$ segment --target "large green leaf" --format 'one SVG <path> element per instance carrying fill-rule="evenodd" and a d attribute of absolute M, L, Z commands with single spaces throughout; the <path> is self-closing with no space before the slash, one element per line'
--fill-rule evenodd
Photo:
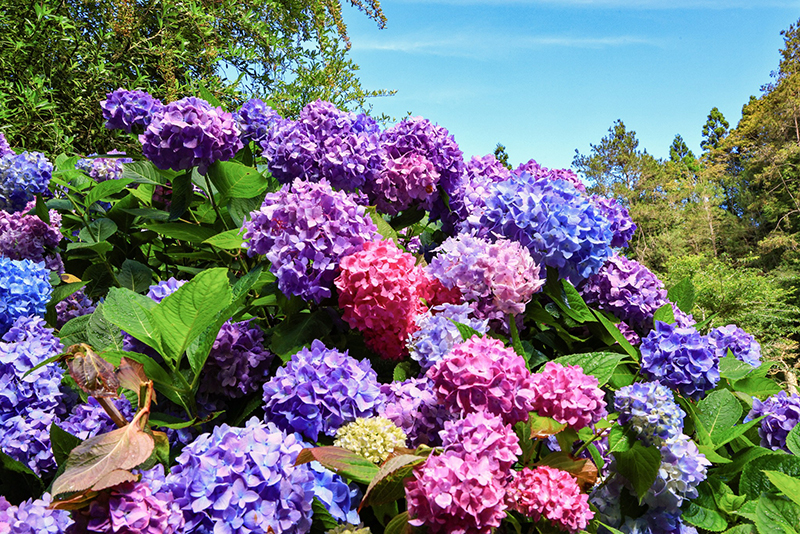
<path fill-rule="evenodd" d="M 759 534 L 800 534 L 800 506 L 789 500 L 778 496 L 768 494 L 764 494 L 760 496 L 756 505 L 756 516 L 755 521 Z"/>
<path fill-rule="evenodd" d="M 123 170 L 122 179 L 129 179 L 133 182 L 142 184 L 161 185 L 166 184 L 167 178 L 163 175 L 163 171 L 159 171 L 150 161 L 136 161 L 123 164 Z"/>
<path fill-rule="evenodd" d="M 126 259 L 123 263 L 117 276 L 118 281 L 122 287 L 129 289 L 137 293 L 146 293 L 152 282 L 153 276 L 152 270 L 147 266 L 134 260 Z"/>
<path fill-rule="evenodd" d="M 595 318 L 581 296 L 572 284 L 565 280 L 559 280 L 553 283 L 549 282 L 544 286 L 544 291 L 567 316 L 579 323 L 594 322 Z"/>
<path fill-rule="evenodd" d="M 264 176 L 255 169 L 232 161 L 216 161 L 209 169 L 207 175 L 224 199 L 235 198 L 242 198 L 247 199 L 262 195 L 266 192 L 269 183 Z"/>
<path fill-rule="evenodd" d="M 610 352 L 597 352 L 593 353 L 574 354 L 560 357 L 554 360 L 555 362 L 565 366 L 572 365 L 577 365 L 581 367 L 585 374 L 595 376 L 598 380 L 600 386 L 605 385 L 610 379 L 618 365 L 626 356 L 622 354 Z"/>
<path fill-rule="evenodd" d="M 688 506 L 683 510 L 682 519 L 693 526 L 713 532 L 721 532 L 727 528 L 728 524 L 723 515 L 718 512 L 718 511 L 700 506 L 693 502 L 689 502 Z"/>
<path fill-rule="evenodd" d="M 109 350 L 122 350 L 123 346 L 123 341 L 120 328 L 108 319 L 105 315 L 105 303 L 99 303 L 90 317 L 86 331 L 88 343 L 97 351 Z"/>
<path fill-rule="evenodd" d="M 740 493 L 747 496 L 751 501 L 757 499 L 762 493 L 772 491 L 773 486 L 765 472 L 766 471 L 776 471 L 794 477 L 800 477 L 800 457 L 778 452 L 760 456 L 747 463 L 742 471 L 740 482 Z"/>
<path fill-rule="evenodd" d="M 800 478 L 792 477 L 777 471 L 764 470 L 764 473 L 773 484 L 787 497 L 800 506 Z"/>
<path fill-rule="evenodd" d="M 675 318 L 674 311 L 671 304 L 668 303 L 660 307 L 654 314 L 653 318 L 653 322 L 659 321 L 664 323 L 671 324 L 675 323 Z"/>
<path fill-rule="evenodd" d="M 624 336 L 616 325 L 604 316 L 603 312 L 593 312 L 602 325 L 604 326 L 606 330 L 613 338 L 625 351 L 629 355 L 636 361 L 639 362 L 639 353 Z"/>
<path fill-rule="evenodd" d="M 50 439 L 54 457 L 56 461 L 57 465 L 61 466 L 66 460 L 73 449 L 81 443 L 80 439 L 59 427 L 57 424 L 53 423 L 50 428 Z"/>
<path fill-rule="evenodd" d="M 134 180 L 127 178 L 121 178 L 116 180 L 110 180 L 99 183 L 92 188 L 85 200 L 85 204 L 87 208 L 98 201 L 107 199 L 112 196 L 124 190 Z"/>
<path fill-rule="evenodd" d="M 786 443 L 788 449 L 796 456 L 800 456 L 800 425 L 795 425 L 792 429 L 787 436 Z"/>
<path fill-rule="evenodd" d="M 194 243 L 201 243 L 217 234 L 213 229 L 201 226 L 185 223 L 173 222 L 175 223 L 149 224 L 146 228 L 166 237 L 178 240 Z"/>
<path fill-rule="evenodd" d="M 686 277 L 671 288 L 669 290 L 666 297 L 679 308 L 684 313 L 690 313 L 695 304 L 696 296 L 695 288 L 693 283 L 691 277 Z"/>
<path fill-rule="evenodd" d="M 697 405 L 697 415 L 710 435 L 712 442 L 716 443 L 736 425 L 742 415 L 743 410 L 741 404 L 731 392 L 725 389 L 712 392 Z"/>
<path fill-rule="evenodd" d="M 111 288 L 107 296 L 104 305 L 104 317 L 138 340 L 161 353 L 161 336 L 152 316 L 152 311 L 157 304 L 147 296 L 137 294 L 128 288 Z"/>
<path fill-rule="evenodd" d="M 655 481 L 657 476 L 661 461 L 661 453 L 655 446 L 645 447 L 638 441 L 629 450 L 614 452 L 613 454 L 617 462 L 617 466 L 618 472 L 630 482 L 634 489 L 640 501 Z"/>
<path fill-rule="evenodd" d="M 176 177 L 172 182 L 172 190 L 171 201 L 169 211 L 169 221 L 175 221 L 180 219 L 187 210 L 193 199 L 194 194 L 190 171 Z"/>
<path fill-rule="evenodd" d="M 216 235 L 204 241 L 204 243 L 209 244 L 220 249 L 233 250 L 241 249 L 244 243 L 244 239 L 242 236 L 242 231 L 239 229 L 232 229 Z"/>

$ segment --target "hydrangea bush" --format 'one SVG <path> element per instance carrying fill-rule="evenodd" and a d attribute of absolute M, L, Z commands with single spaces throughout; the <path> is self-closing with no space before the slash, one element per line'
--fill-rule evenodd
<path fill-rule="evenodd" d="M 800 522 L 800 397 L 778 387 L 755 339 L 738 327 L 692 317 L 694 291 L 688 279 L 668 289 L 652 272 L 624 254 L 637 226 L 616 199 L 593 196 L 573 172 L 528 161 L 509 171 L 493 156 L 465 157 L 449 130 L 417 116 L 385 128 L 373 119 L 317 100 L 287 119 L 256 98 L 234 111 L 192 96 L 164 104 L 143 92 L 118 89 L 100 104 L 108 127 L 142 144 L 141 156 L 83 158 L 14 152 L 0 139 L 0 532 L 197 534 L 427 532 L 431 534 L 573 533 L 782 532 Z"/>

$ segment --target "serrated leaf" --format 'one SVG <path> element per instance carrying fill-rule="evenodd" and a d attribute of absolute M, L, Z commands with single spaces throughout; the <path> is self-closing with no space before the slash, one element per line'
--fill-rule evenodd
<path fill-rule="evenodd" d="M 152 318 L 152 311 L 157 304 L 147 296 L 137 294 L 131 290 L 123 288 L 111 288 L 104 303 L 103 313 L 105 318 L 138 340 L 156 350 L 161 352 L 160 334 Z"/>
<path fill-rule="evenodd" d="M 241 249 L 244 243 L 244 239 L 242 236 L 242 231 L 239 229 L 232 229 L 216 235 L 204 241 L 205 244 L 208 244 L 221 249 L 228 250 L 236 250 Z"/>
<path fill-rule="evenodd" d="M 148 229 L 168 238 L 194 243 L 201 243 L 217 234 L 213 229 L 201 226 L 186 223 L 172 222 L 173 223 L 151 224 L 144 226 Z"/>
<path fill-rule="evenodd" d="M 727 528 L 728 524 L 724 517 L 717 511 L 702 507 L 693 502 L 689 502 L 687 506 L 683 511 L 681 518 L 686 522 L 696 527 L 704 529 L 713 532 L 721 532 Z"/>
<path fill-rule="evenodd" d="M 295 465 L 305 464 L 316 460 L 329 469 L 340 475 L 353 481 L 368 485 L 380 470 L 376 465 L 357 454 L 343 448 L 332 446 L 305 448 L 298 455 Z"/>
<path fill-rule="evenodd" d="M 555 283 L 549 283 L 545 285 L 543 289 L 545 294 L 549 296 L 558 307 L 570 318 L 579 323 L 594 322 L 596 318 L 588 307 L 579 293 L 572 284 L 565 280 L 559 280 Z"/>
<path fill-rule="evenodd" d="M 249 199 L 263 195 L 267 191 L 268 181 L 262 174 L 255 169 L 233 161 L 217 161 L 209 168 L 207 176 L 220 193 L 222 204 L 227 199 L 236 198 Z"/>
<path fill-rule="evenodd" d="M 456 321 L 452 319 L 448 319 L 457 327 L 463 341 L 467 341 L 474 336 L 483 337 L 483 334 L 476 330 L 470 326 Z"/>
<path fill-rule="evenodd" d="M 717 449 L 735 439 L 744 435 L 749 430 L 760 423 L 765 416 L 761 416 L 761 417 L 743 424 L 738 424 L 720 435 L 713 446 Z"/>
<path fill-rule="evenodd" d="M 630 482 L 634 489 L 640 501 L 655 481 L 657 476 L 661 461 L 661 453 L 655 446 L 645 447 L 637 440 L 629 450 L 614 452 L 618 472 Z"/>
<path fill-rule="evenodd" d="M 530 439 L 543 439 L 557 434 L 565 429 L 567 425 L 559 422 L 549 417 L 540 416 L 535 412 L 530 412 L 529 416 L 528 425 L 530 429 Z"/>
<path fill-rule="evenodd" d="M 585 374 L 595 376 L 598 380 L 600 386 L 605 385 L 610 379 L 619 364 L 626 356 L 622 354 L 609 352 L 598 352 L 594 353 L 575 354 L 559 357 L 552 361 L 565 366 L 576 365 L 580 366 Z"/>
<path fill-rule="evenodd" d="M 741 404 L 731 392 L 725 389 L 710 392 L 697 406 L 697 415 L 710 435 L 712 442 L 716 443 L 722 439 L 737 423 L 741 417 L 743 410 Z"/>
<path fill-rule="evenodd" d="M 86 330 L 88 344 L 98 351 L 110 349 L 115 350 L 121 350 L 123 347 L 123 341 L 120 328 L 115 325 L 105 317 L 105 303 L 99 303 L 94 311 L 91 315 Z"/>
<path fill-rule="evenodd" d="M 319 498 L 315 496 L 312 501 L 312 523 L 311 534 L 328 532 L 336 528 L 339 524 L 338 522 L 325 507 L 325 506 Z"/>
<path fill-rule="evenodd" d="M 376 226 L 379 234 L 385 239 L 390 239 L 396 243 L 398 240 L 398 234 L 386 220 L 381 215 L 374 206 L 368 206 L 366 211 L 372 219 Z"/>
<path fill-rule="evenodd" d="M 667 296 L 668 300 L 676 305 L 684 313 L 690 313 L 694 305 L 696 297 L 695 288 L 693 283 L 691 277 L 686 277 L 680 281 L 674 286 L 668 290 Z"/>
<path fill-rule="evenodd" d="M 129 163 L 123 163 L 122 179 L 129 179 L 133 182 L 142 184 L 163 185 L 167 183 L 167 178 L 149 161 L 137 161 Z"/>
<path fill-rule="evenodd" d="M 764 470 L 764 473 L 773 484 L 788 498 L 800 506 L 800 478 L 789 476 L 783 473 L 776 471 Z"/>
<path fill-rule="evenodd" d="M 747 496 L 751 501 L 757 499 L 762 493 L 771 491 L 773 486 L 764 471 L 776 471 L 794 477 L 800 477 L 800 457 L 795 456 L 782 453 L 773 453 L 760 456 L 748 462 L 743 468 L 739 485 L 740 493 Z"/>
<path fill-rule="evenodd" d="M 97 201 L 104 200 L 124 190 L 129 184 L 133 183 L 133 180 L 128 178 L 120 178 L 115 180 L 109 180 L 98 183 L 94 186 L 86 197 L 85 202 L 85 206 L 88 208 Z"/>
<path fill-rule="evenodd" d="M 116 396 L 120 385 L 115 372 L 114 366 L 100 356 L 89 346 L 84 344 L 67 347 L 68 368 L 69 373 L 79 387 L 89 395 L 100 398 Z"/>
<path fill-rule="evenodd" d="M 729 350 L 727 355 L 720 360 L 719 366 L 720 376 L 733 381 L 741 379 L 747 376 L 753 369 L 753 367 L 746 363 L 737 359 Z"/>
<path fill-rule="evenodd" d="M 782 497 L 766 494 L 760 496 L 756 505 L 756 515 L 755 520 L 756 526 L 760 534 L 798 534 L 800 531 L 800 506 Z"/>
<path fill-rule="evenodd" d="M 636 441 L 636 434 L 632 429 L 617 425 L 610 430 L 608 437 L 609 447 L 609 452 L 620 452 L 629 450 Z"/>
<path fill-rule="evenodd" d="M 411 454 L 401 454 L 389 458 L 381 467 L 370 482 L 363 499 L 359 506 L 359 510 L 367 506 L 386 504 L 404 497 L 404 479 L 410 476 L 414 467 L 424 462 L 426 458 Z"/>
<path fill-rule="evenodd" d="M 674 311 L 671 304 L 667 303 L 659 308 L 654 314 L 653 319 L 654 324 L 658 321 L 668 324 L 672 324 L 676 322 L 675 321 Z"/>
<path fill-rule="evenodd" d="M 781 392 L 781 387 L 775 381 L 765 377 L 755 376 L 749 376 L 743 379 L 737 380 L 732 384 L 734 390 L 742 392 L 750 396 L 761 397 L 769 396 Z"/>
<path fill-rule="evenodd" d="M 123 263 L 117 276 L 119 282 L 121 287 L 129 289 L 137 293 L 146 293 L 153 280 L 153 271 L 147 266 L 134 260 L 126 259 Z"/>
<path fill-rule="evenodd" d="M 795 425 L 789 433 L 786 440 L 786 445 L 790 452 L 797 456 L 800 456 L 800 425 Z"/>

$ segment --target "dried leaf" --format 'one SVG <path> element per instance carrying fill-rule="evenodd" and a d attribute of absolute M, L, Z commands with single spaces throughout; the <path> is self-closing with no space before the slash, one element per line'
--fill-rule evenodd
<path fill-rule="evenodd" d="M 148 380 L 145 373 L 143 364 L 125 357 L 123 357 L 120 362 L 119 368 L 116 373 L 119 384 L 123 387 L 138 394 L 142 385 L 146 384 Z"/>
<path fill-rule="evenodd" d="M 79 345 L 73 345 L 67 349 L 69 361 L 68 365 L 70 374 L 80 388 L 90 395 L 96 397 L 115 397 L 120 384 L 112 364 L 102 358 L 87 344 L 83 343 Z"/>
<path fill-rule="evenodd" d="M 98 494 L 98 492 L 92 490 L 88 490 L 74 495 L 68 499 L 60 500 L 53 500 L 48 508 L 60 510 L 78 510 L 87 507 L 95 498 Z"/>

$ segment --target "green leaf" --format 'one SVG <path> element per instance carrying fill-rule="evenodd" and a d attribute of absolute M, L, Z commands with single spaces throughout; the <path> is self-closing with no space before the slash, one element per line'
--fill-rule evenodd
<path fill-rule="evenodd" d="M 201 243 L 217 234 L 213 229 L 186 223 L 163 223 L 159 224 L 149 224 L 144 227 L 155 232 L 165 237 L 193 243 Z"/>
<path fill-rule="evenodd" d="M 683 520 L 692 525 L 699 528 L 714 532 L 721 532 L 727 528 L 728 524 L 723 515 L 716 511 L 702 507 L 693 502 L 689 502 L 688 506 L 684 509 L 681 516 Z"/>
<path fill-rule="evenodd" d="M 654 313 L 653 320 L 654 322 L 659 321 L 669 324 L 675 323 L 674 311 L 671 304 L 667 303 L 661 307 Z"/>
<path fill-rule="evenodd" d="M 630 450 L 637 441 L 636 433 L 632 429 L 618 425 L 615 425 L 610 431 L 608 436 L 609 452 L 622 452 Z"/>
<path fill-rule="evenodd" d="M 753 369 L 753 367 L 746 363 L 739 360 L 728 350 L 728 354 L 720 360 L 719 369 L 721 377 L 734 381 L 739 380 L 747 376 Z"/>
<path fill-rule="evenodd" d="M 133 180 L 126 178 L 121 178 L 114 180 L 109 180 L 96 184 L 88 194 L 85 200 L 85 205 L 87 208 L 91 206 L 97 201 L 104 200 L 124 190 L 129 184 L 133 183 Z"/>
<path fill-rule="evenodd" d="M 131 180 L 133 182 L 142 184 L 163 185 L 167 183 L 167 179 L 150 161 L 135 161 L 135 162 L 123 164 L 123 169 L 122 178 Z"/>
<path fill-rule="evenodd" d="M 194 197 L 193 186 L 191 179 L 191 172 L 186 172 L 176 177 L 172 182 L 172 189 L 171 202 L 169 212 L 169 221 L 177 221 L 186 212 Z"/>
<path fill-rule="evenodd" d="M 730 429 L 719 436 L 713 446 L 717 449 L 733 440 L 742 436 L 749 430 L 760 423 L 765 416 L 763 416 L 743 424 L 739 424 Z"/>
<path fill-rule="evenodd" d="M 409 523 L 408 511 L 405 511 L 393 517 L 385 527 L 384 534 L 411 534 L 413 528 Z"/>
<path fill-rule="evenodd" d="M 209 90 L 202 82 L 198 82 L 199 87 L 198 88 L 200 98 L 201 98 L 207 102 L 212 106 L 221 108 L 223 107 L 221 101 L 212 93 Z"/>
<path fill-rule="evenodd" d="M 565 423 L 561 423 L 549 417 L 540 416 L 535 412 L 530 412 L 527 424 L 530 431 L 529 435 L 530 439 L 542 439 L 559 433 L 565 429 L 567 425 Z"/>
<path fill-rule="evenodd" d="M 273 331 L 270 349 L 277 355 L 286 361 L 301 348 L 322 337 L 332 330 L 333 324 L 329 315 L 322 310 L 311 313 L 299 313 L 288 318 L 279 324 Z"/>
<path fill-rule="evenodd" d="M 102 241 L 97 243 L 80 242 L 68 243 L 66 249 L 68 252 L 76 250 L 90 250 L 96 253 L 100 256 L 103 257 L 113 249 L 113 245 L 107 241 Z M 105 270 L 105 266 L 99 265 L 94 266 L 99 267 Z"/>
<path fill-rule="evenodd" d="M 772 450 L 761 447 L 748 447 L 732 455 L 731 459 L 731 463 L 720 466 L 715 468 L 714 473 L 721 477 L 729 478 L 740 474 L 746 464 L 758 457 L 769 454 L 773 454 Z"/>
<path fill-rule="evenodd" d="M 800 425 L 795 425 L 792 429 L 787 436 L 786 443 L 787 448 L 795 455 L 800 456 Z"/>
<path fill-rule="evenodd" d="M 131 290 L 123 288 L 110 288 L 104 304 L 104 317 L 138 340 L 161 353 L 161 336 L 152 318 L 152 311 L 157 304 L 147 296 L 137 294 Z"/>
<path fill-rule="evenodd" d="M 204 243 L 209 244 L 218 248 L 228 250 L 236 250 L 241 249 L 244 243 L 244 239 L 242 236 L 242 231 L 239 229 L 232 229 L 216 235 L 204 241 Z"/>
<path fill-rule="evenodd" d="M 800 506 L 782 497 L 766 494 L 760 496 L 756 505 L 756 516 L 755 520 L 756 526 L 760 534 L 796 534 L 800 533 Z"/>
<path fill-rule="evenodd" d="M 752 460 L 745 465 L 742 471 L 739 487 L 741 494 L 746 495 L 749 499 L 754 500 L 758 498 L 762 493 L 771 491 L 773 486 L 764 471 L 777 471 L 790 476 L 796 477 L 800 476 L 800 457 L 795 456 L 782 453 L 772 453 L 760 456 Z"/>
<path fill-rule="evenodd" d="M 668 300 L 676 305 L 684 313 L 690 313 L 695 304 L 696 296 L 695 288 L 693 283 L 691 277 L 686 277 L 679 282 L 668 291 L 667 296 Z"/>
<path fill-rule="evenodd" d="M 403 361 L 396 365 L 393 371 L 393 381 L 397 382 L 401 382 L 413 376 L 411 362 L 407 361 Z"/>
<path fill-rule="evenodd" d="M 86 332 L 87 325 L 92 315 L 88 314 L 70 320 L 59 330 L 59 336 L 63 345 L 68 346 L 80 343 L 88 343 Z"/>
<path fill-rule="evenodd" d="M 129 289 L 137 293 L 146 293 L 153 280 L 153 271 L 147 266 L 134 260 L 126 259 L 123 263 L 117 276 L 119 282 L 121 287 Z"/>
<path fill-rule="evenodd" d="M 755 525 L 749 523 L 745 524 L 738 525 L 730 529 L 726 530 L 723 534 L 757 534 L 757 531 Z"/>
<path fill-rule="evenodd" d="M 697 405 L 697 415 L 710 435 L 712 442 L 716 443 L 734 427 L 741 417 L 743 410 L 741 404 L 731 392 L 725 389 L 721 389 L 712 392 Z"/>
<path fill-rule="evenodd" d="M 53 423 L 50 428 L 50 438 L 54 457 L 58 466 L 61 466 L 66 460 L 73 449 L 81 443 L 81 439 L 62 429 L 57 424 Z"/>
<path fill-rule="evenodd" d="M 321 534 L 327 532 L 336 528 L 339 524 L 338 522 L 325 507 L 321 500 L 317 497 L 314 497 L 312 501 L 312 521 L 311 534 Z"/>
<path fill-rule="evenodd" d="M 569 317 L 579 323 L 594 322 L 595 318 L 581 296 L 572 284 L 565 280 L 560 280 L 556 283 L 549 283 L 545 285 L 544 291 L 563 312 Z"/>
<path fill-rule="evenodd" d="M 44 490 L 44 485 L 37 475 L 29 468 L 24 464 L 12 458 L 0 450 L 0 494 L 8 499 L 12 502 L 18 502 L 30 498 L 39 498 Z"/>
<path fill-rule="evenodd" d="M 379 234 L 385 239 L 390 239 L 396 243 L 398 240 L 398 234 L 386 220 L 381 215 L 373 205 L 366 208 L 366 212 L 369 214 L 376 226 Z"/>
<path fill-rule="evenodd" d="M 232 198 L 227 204 L 228 212 L 231 218 L 234 222 L 237 228 L 241 228 L 245 220 L 247 220 L 251 212 L 259 209 L 264 199 L 261 195 L 250 199 L 238 198 Z"/>
<path fill-rule="evenodd" d="M 404 211 L 399 215 L 390 219 L 390 224 L 397 232 L 412 225 L 420 221 L 425 217 L 426 213 L 424 209 L 416 208 L 412 208 Z"/>
<path fill-rule="evenodd" d="M 353 481 L 365 484 L 369 484 L 378 473 L 379 469 L 375 464 L 355 453 L 339 447 L 330 446 L 303 449 L 298 455 L 295 465 L 305 464 L 315 460 L 336 473 Z"/>
<path fill-rule="evenodd" d="M 94 311 L 90 316 L 86 331 L 88 343 L 98 352 L 108 349 L 115 350 L 122 350 L 123 346 L 123 341 L 120 328 L 105 317 L 105 303 L 99 303 Z"/>
<path fill-rule="evenodd" d="M 377 505 L 387 504 L 402 498 L 405 494 L 404 485 L 404 480 L 410 476 L 414 467 L 424 462 L 426 458 L 411 454 L 402 454 L 392 457 L 385 462 L 370 482 L 361 504 L 360 508 Z"/>
<path fill-rule="evenodd" d="M 605 328 L 606 330 L 623 349 L 629 355 L 636 361 L 639 362 L 639 356 L 638 352 L 628 341 L 613 322 L 606 318 L 602 312 L 593 311 L 593 312 L 597 318 Z"/>
<path fill-rule="evenodd" d="M 105 241 L 115 233 L 117 232 L 118 228 L 116 224 L 111 219 L 105 218 L 101 218 L 93 221 L 86 227 L 80 230 L 79 237 L 82 241 L 88 244 L 94 244 Z"/>
<path fill-rule="evenodd" d="M 179 360 L 191 342 L 213 323 L 218 314 L 230 304 L 231 292 L 226 268 L 216 268 L 203 271 L 164 299 L 151 310 L 152 323 L 161 334 L 163 355 L 175 362 Z"/>
<path fill-rule="evenodd" d="M 585 374 L 595 376 L 598 380 L 600 386 L 605 385 L 610 379 L 618 365 L 626 356 L 622 354 L 609 352 L 598 352 L 594 353 L 575 354 L 559 357 L 552 361 L 556 362 L 564 366 L 579 365 Z"/>
<path fill-rule="evenodd" d="M 449 319 L 456 327 L 460 334 L 463 341 L 467 341 L 474 336 L 483 337 L 483 334 L 476 330 L 470 326 L 462 323 L 457 322 L 453 319 Z"/>
<path fill-rule="evenodd" d="M 764 470 L 763 472 L 774 485 L 787 497 L 800 506 L 800 478 L 792 477 L 777 471 Z"/>
<path fill-rule="evenodd" d="M 715 464 L 727 464 L 732 462 L 731 460 L 722 456 L 716 452 L 714 446 L 704 445 L 698 445 L 699 450 L 707 459 Z"/>
<path fill-rule="evenodd" d="M 751 376 L 736 381 L 731 385 L 736 391 L 740 391 L 750 396 L 763 397 L 772 395 L 780 392 L 781 388 L 775 381 L 765 377 Z"/>
<path fill-rule="evenodd" d="M 613 453 L 617 463 L 618 472 L 631 483 L 640 501 L 656 479 L 661 462 L 661 453 L 655 446 L 645 447 L 637 440 L 629 450 L 625 451 L 618 451 Z"/>
<path fill-rule="evenodd" d="M 50 225 L 50 216 L 49 211 L 45 202 L 41 194 L 36 195 L 35 209 L 35 213 L 45 224 Z"/>
<path fill-rule="evenodd" d="M 619 364 L 615 369 L 608 383 L 612 388 L 617 389 L 631 385 L 635 382 L 637 375 L 632 371 L 630 366 L 626 364 Z"/>
<path fill-rule="evenodd" d="M 267 190 L 268 182 L 264 176 L 255 169 L 233 161 L 217 161 L 209 168 L 207 176 L 219 192 L 223 199 L 237 198 L 248 199 L 263 195 Z"/>

